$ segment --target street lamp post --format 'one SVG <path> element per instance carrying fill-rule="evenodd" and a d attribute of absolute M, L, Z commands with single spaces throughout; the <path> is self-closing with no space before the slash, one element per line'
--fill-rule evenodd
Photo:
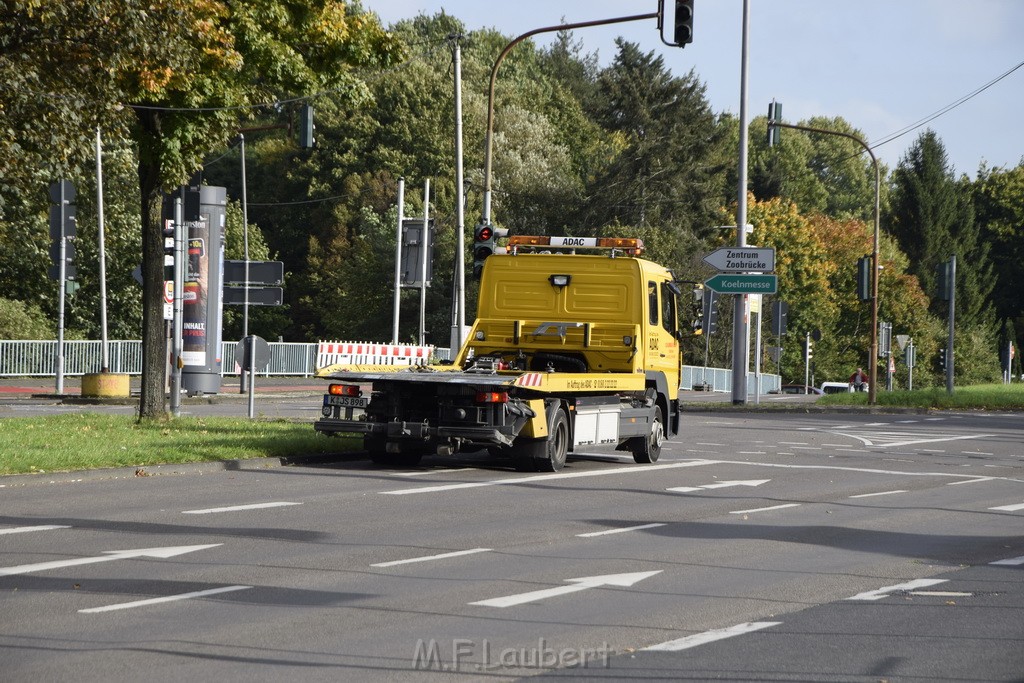
<path fill-rule="evenodd" d="M 877 364 L 878 352 L 878 323 L 880 256 L 880 173 L 877 159 L 872 150 L 862 139 L 849 133 L 779 122 L 769 118 L 768 123 L 769 132 L 773 128 L 786 128 L 821 134 L 840 136 L 856 141 L 871 157 L 875 178 L 874 225 L 872 258 L 873 272 L 871 277 L 872 287 L 872 311 L 871 340 L 869 364 L 869 389 L 868 402 L 872 405 L 876 403 L 878 370 Z"/>

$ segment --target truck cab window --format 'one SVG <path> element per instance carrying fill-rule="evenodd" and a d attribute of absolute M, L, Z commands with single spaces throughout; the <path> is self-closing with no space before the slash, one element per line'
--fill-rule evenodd
<path fill-rule="evenodd" d="M 658 323 L 659 311 L 657 282 L 649 281 L 648 284 L 648 297 L 649 321 L 651 325 L 655 325 Z"/>
<path fill-rule="evenodd" d="M 677 329 L 677 297 L 670 284 L 670 283 L 662 283 L 662 324 L 665 330 L 671 333 L 675 333 Z"/>

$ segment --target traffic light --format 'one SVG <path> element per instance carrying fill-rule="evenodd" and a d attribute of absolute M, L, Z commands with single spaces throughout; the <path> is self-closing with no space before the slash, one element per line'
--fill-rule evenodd
<path fill-rule="evenodd" d="M 867 301 L 871 300 L 871 267 L 872 257 L 865 256 L 858 259 L 857 268 L 857 294 L 860 301 Z"/>
<path fill-rule="evenodd" d="M 703 314 L 706 334 L 711 335 L 717 331 L 717 325 L 718 311 L 717 307 L 718 297 L 718 292 L 705 287 L 703 305 L 704 309 Z"/>
<path fill-rule="evenodd" d="M 474 258 L 474 277 L 479 278 L 482 272 L 484 261 L 494 253 L 504 253 L 505 249 L 497 246 L 497 239 L 508 236 L 508 230 L 503 228 L 497 228 L 491 225 L 482 224 L 475 227 L 473 252 Z"/>
<path fill-rule="evenodd" d="M 946 348 L 940 348 L 938 356 L 938 365 L 940 370 L 944 371 L 946 367 Z"/>
<path fill-rule="evenodd" d="M 673 31 L 674 44 L 683 48 L 686 44 L 692 43 L 693 37 L 693 0 L 675 0 L 674 33 Z"/>
<path fill-rule="evenodd" d="M 937 298 L 945 301 L 949 301 L 951 297 L 952 283 L 952 261 L 947 261 L 938 264 L 936 268 L 937 286 Z"/>
<path fill-rule="evenodd" d="M 313 107 L 310 103 L 305 103 L 300 111 L 299 147 L 306 149 L 312 149 L 315 145 L 314 131 L 315 129 L 313 115 Z"/>
<path fill-rule="evenodd" d="M 692 310 L 693 322 L 692 327 L 695 335 L 700 335 L 704 333 L 705 317 L 704 318 L 705 298 L 705 289 L 703 284 L 697 284 L 692 291 L 693 298 L 692 305 Z"/>
<path fill-rule="evenodd" d="M 805 359 L 809 362 L 813 357 L 813 347 L 814 343 L 810 337 L 805 337 Z"/>
<path fill-rule="evenodd" d="M 782 103 L 773 101 L 769 105 L 767 120 L 767 143 L 768 147 L 773 147 L 779 144 L 780 140 L 780 128 L 772 124 L 781 121 L 782 117 Z"/>

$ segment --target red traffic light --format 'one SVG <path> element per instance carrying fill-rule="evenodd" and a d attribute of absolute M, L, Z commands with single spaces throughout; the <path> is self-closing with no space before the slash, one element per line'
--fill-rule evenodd
<path fill-rule="evenodd" d="M 481 226 L 477 228 L 475 235 L 475 240 L 479 242 L 482 241 L 487 241 L 491 239 L 493 235 L 493 228 L 490 226 Z"/>

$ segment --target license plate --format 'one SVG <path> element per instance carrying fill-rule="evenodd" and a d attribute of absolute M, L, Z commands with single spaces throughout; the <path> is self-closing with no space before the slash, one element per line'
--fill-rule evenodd
<path fill-rule="evenodd" d="M 345 407 L 366 408 L 368 404 L 368 398 L 362 397 L 341 396 L 333 395 L 324 395 L 324 406 L 338 406 Z"/>

